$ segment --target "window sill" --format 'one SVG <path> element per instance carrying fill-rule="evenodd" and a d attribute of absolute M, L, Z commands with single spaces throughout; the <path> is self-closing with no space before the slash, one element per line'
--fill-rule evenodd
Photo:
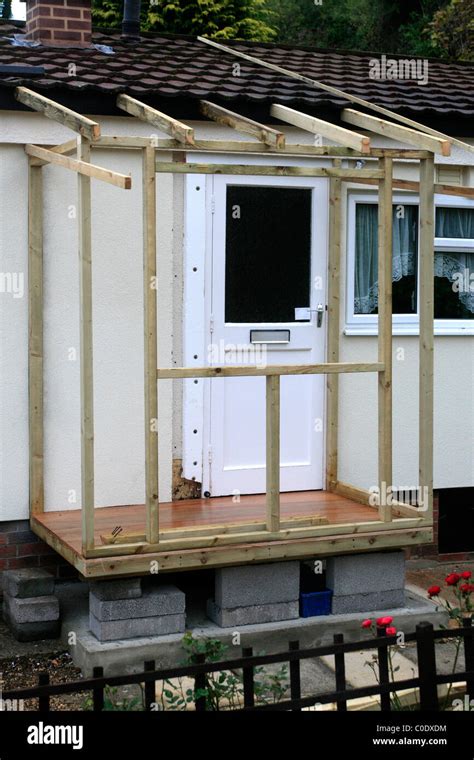
<path fill-rule="evenodd" d="M 441 326 L 435 326 L 434 333 L 435 337 L 442 336 L 465 336 L 474 337 L 474 324 L 470 327 L 460 327 L 462 326 L 452 327 L 443 325 Z M 376 337 L 378 333 L 377 327 L 370 325 L 346 325 L 343 332 L 344 336 L 363 336 Z M 419 330 L 418 325 L 410 325 L 394 324 L 392 330 L 392 336 L 419 336 Z"/>

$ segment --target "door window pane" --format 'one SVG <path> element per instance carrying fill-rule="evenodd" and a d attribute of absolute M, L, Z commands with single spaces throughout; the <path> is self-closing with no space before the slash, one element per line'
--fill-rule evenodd
<path fill-rule="evenodd" d="M 228 185 L 226 203 L 226 270 L 225 293 L 225 321 L 232 323 L 270 323 L 295 321 L 295 307 L 310 307 L 311 245 L 311 189 L 232 185 Z"/>

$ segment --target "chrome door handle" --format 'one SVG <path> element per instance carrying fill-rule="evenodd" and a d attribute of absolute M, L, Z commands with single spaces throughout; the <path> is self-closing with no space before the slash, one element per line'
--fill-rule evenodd
<path fill-rule="evenodd" d="M 325 309 L 323 305 L 324 304 L 319 303 L 317 306 L 316 310 L 317 316 L 317 326 L 319 329 L 322 325 L 323 316 Z"/>

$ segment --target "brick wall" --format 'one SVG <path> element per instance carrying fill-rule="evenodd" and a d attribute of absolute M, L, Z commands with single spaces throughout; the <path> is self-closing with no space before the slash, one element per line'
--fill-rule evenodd
<path fill-rule="evenodd" d="M 27 0 L 26 26 L 25 30 L 27 38 L 51 45 L 89 47 L 91 43 L 91 0 Z"/>
<path fill-rule="evenodd" d="M 59 555 L 33 533 L 29 528 L 29 520 L 20 520 L 18 521 L 0 522 L 0 577 L 3 570 L 30 567 L 40 567 L 49 571 L 57 578 L 73 578 L 77 576 L 76 570 Z"/>

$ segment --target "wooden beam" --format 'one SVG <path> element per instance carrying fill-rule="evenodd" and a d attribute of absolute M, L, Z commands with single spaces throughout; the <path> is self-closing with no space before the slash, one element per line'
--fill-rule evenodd
<path fill-rule="evenodd" d="M 196 139 L 192 148 L 170 138 L 159 138 L 153 140 L 153 146 L 156 151 L 179 151 L 184 153 L 198 151 L 203 151 L 217 153 L 251 153 L 269 155 L 294 155 L 328 157 L 345 157 L 356 158 L 362 156 L 361 151 L 332 145 L 320 146 L 287 143 L 284 149 L 274 148 L 263 143 L 239 140 L 223 140 L 219 139 L 203 140 Z M 123 136 L 103 136 L 91 146 L 112 149 L 128 148 L 133 149 L 142 149 L 151 143 L 151 138 Z M 380 158 L 386 155 L 396 158 L 417 160 L 428 157 L 429 152 L 411 149 L 377 148 L 372 147 L 368 156 L 363 153 L 364 157 Z"/>
<path fill-rule="evenodd" d="M 54 153 L 65 155 L 71 154 L 76 152 L 77 148 L 77 138 L 58 145 L 46 146 L 42 146 Z M 49 162 L 31 157 L 29 158 L 31 166 L 41 166 L 46 164 Z"/>
<path fill-rule="evenodd" d="M 32 144 L 26 144 L 25 149 L 26 154 L 41 159 L 47 163 L 54 164 L 94 179 L 100 180 L 118 187 L 122 189 L 131 189 L 131 176 L 118 173 L 81 160 L 72 158 Z"/>
<path fill-rule="evenodd" d="M 158 457 L 158 433 L 157 429 L 158 407 L 156 370 L 157 366 L 157 313 L 156 268 L 156 192 L 155 153 L 154 148 L 148 147 L 143 151 L 142 171 L 143 179 L 143 283 L 144 305 L 144 388 L 145 410 L 145 469 L 146 491 L 146 535 L 148 543 L 157 543 L 159 536 Z"/>
<path fill-rule="evenodd" d="M 267 522 L 252 521 L 248 523 L 239 523 L 215 525 L 210 525 L 200 528 L 193 527 L 161 531 L 159 535 L 159 541 L 231 535 L 246 533 L 262 532 L 267 531 Z M 115 535 L 111 533 L 101 535 L 102 544 L 115 544 L 146 543 L 146 534 L 141 531 L 131 531 Z M 293 528 L 297 527 L 302 528 L 329 524 L 328 517 L 321 515 L 315 515 L 311 517 L 296 517 L 280 521 L 280 529 Z"/>
<path fill-rule="evenodd" d="M 221 106 L 212 103 L 208 101 L 200 101 L 200 109 L 202 114 L 215 121 L 220 124 L 230 127 L 238 131 L 255 137 L 264 144 L 277 149 L 281 149 L 285 148 L 286 140 L 284 133 L 269 127 L 246 117 L 241 116 Z"/>
<path fill-rule="evenodd" d="M 43 189 L 41 168 L 32 166 L 30 160 L 29 165 L 28 218 L 28 280 L 29 316 L 29 482 L 29 506 L 30 516 L 44 512 L 44 468 L 43 435 Z"/>
<path fill-rule="evenodd" d="M 449 156 L 451 152 L 451 141 L 432 136 L 414 129 L 387 121 L 381 118 L 368 115 L 352 109 L 343 109 L 341 116 L 343 120 L 360 128 L 366 129 L 389 138 L 401 141 L 415 146 L 420 149 L 429 150 L 435 153 L 439 153 L 445 156 Z"/>
<path fill-rule="evenodd" d="M 435 183 L 434 188 L 435 193 L 452 195 L 458 197 L 463 197 L 474 198 L 474 187 L 469 187 L 454 185 L 450 185 Z M 393 188 L 411 191 L 419 193 L 420 189 L 420 182 L 408 180 L 393 179 Z M 366 179 L 358 183 L 360 184 L 373 186 L 377 186 L 380 180 Z"/>
<path fill-rule="evenodd" d="M 368 372 L 382 372 L 385 364 L 378 362 L 373 363 L 329 363 L 310 365 L 269 365 L 265 367 L 259 367 L 252 365 L 228 365 L 221 367 L 171 368 L 157 369 L 157 379 L 171 379 L 205 377 L 232 377 L 255 376 L 324 374 L 335 373 Z"/>
<path fill-rule="evenodd" d="M 82 501 L 82 543 L 83 553 L 94 548 L 94 430 L 93 405 L 93 338 L 92 315 L 92 255 L 91 232 L 91 178 L 80 172 L 78 180 L 79 262 L 80 301 L 80 385 L 81 407 L 81 479 Z M 90 160 L 90 142 L 85 138 L 81 138 L 78 147 L 78 156 L 83 163 Z"/>
<path fill-rule="evenodd" d="M 267 531 L 274 533 L 280 530 L 280 377 L 276 375 L 268 375 L 266 379 L 266 521 Z"/>
<path fill-rule="evenodd" d="M 175 164 L 156 160 L 156 172 L 164 173 L 193 174 L 191 173 L 255 176 L 279 176 L 302 177 L 335 177 L 356 182 L 360 179 L 382 179 L 380 170 L 360 169 L 345 169 L 279 166 L 222 164 L 209 164 L 187 163 Z"/>
<path fill-rule="evenodd" d="M 18 101 L 43 114 L 47 117 L 69 128 L 92 141 L 97 140 L 100 136 L 100 125 L 97 123 L 54 101 L 27 88 L 22 86 L 15 89 L 15 97 Z"/>
<path fill-rule="evenodd" d="M 379 113 L 396 121 L 440 138 L 449 140 L 454 144 L 466 151 L 474 152 L 474 146 L 457 139 L 448 136 L 393 111 L 329 85 L 327 85 L 299 73 L 267 62 L 257 57 L 249 55 L 230 47 L 218 43 L 213 40 L 198 36 L 198 41 L 234 56 L 238 57 L 296 80 L 302 81 L 316 88 L 321 89 L 343 99 L 362 106 L 372 111 Z"/>
<path fill-rule="evenodd" d="M 384 179 L 379 182 L 378 226 L 378 361 L 384 364 L 384 371 L 378 374 L 378 481 L 380 501 L 379 514 L 381 520 L 387 522 L 392 519 L 391 506 L 385 502 L 388 488 L 392 488 L 392 263 L 393 205 L 392 182 L 393 163 L 391 158 L 379 159 L 384 172 Z"/>
<path fill-rule="evenodd" d="M 342 183 L 340 179 L 331 178 L 329 192 L 329 244 L 328 267 L 328 306 L 327 317 L 328 321 L 327 334 L 328 347 L 327 352 L 327 358 L 330 363 L 339 363 L 340 321 L 341 292 L 340 283 L 341 259 L 341 197 Z M 338 409 L 339 379 L 338 374 L 328 374 L 326 381 L 327 385 L 326 424 L 326 489 L 332 491 L 337 482 L 338 464 Z M 333 164 L 341 161 L 336 159 Z"/>
<path fill-rule="evenodd" d="M 427 504 L 426 518 L 432 520 L 433 512 L 433 419 L 434 409 L 433 405 L 434 383 L 434 214 L 434 160 L 430 158 L 421 162 L 420 173 L 420 238 L 419 247 L 420 271 L 419 378 L 419 486 L 427 491 L 424 497 Z"/>
<path fill-rule="evenodd" d="M 301 559 L 357 552 L 378 551 L 433 542 L 433 528 L 422 527 L 418 525 L 397 530 L 379 530 L 380 522 L 372 531 L 358 535 L 335 535 L 300 538 L 291 537 L 284 540 L 275 540 L 267 533 L 266 538 L 253 542 L 227 546 L 221 545 L 192 549 L 168 550 L 146 553 L 139 551 L 124 556 L 98 557 L 87 560 L 77 557 L 74 563 L 81 574 L 88 578 L 101 578 L 146 574 L 149 570 L 151 561 L 156 561 L 161 572 L 166 572 L 217 567 L 233 566 L 244 563 L 248 564 L 291 559 Z"/>
<path fill-rule="evenodd" d="M 271 108 L 270 112 L 272 116 L 314 134 L 319 134 L 340 144 L 345 147 L 354 149 L 364 154 L 370 153 L 370 137 L 365 136 L 315 117 L 303 113 L 285 106 L 274 104 Z"/>
<path fill-rule="evenodd" d="M 124 94 L 120 94 L 117 98 L 117 107 L 136 117 L 141 120 L 151 124 L 161 131 L 171 136 L 180 143 L 190 146 L 194 145 L 194 129 L 179 121 L 136 99 Z"/>

